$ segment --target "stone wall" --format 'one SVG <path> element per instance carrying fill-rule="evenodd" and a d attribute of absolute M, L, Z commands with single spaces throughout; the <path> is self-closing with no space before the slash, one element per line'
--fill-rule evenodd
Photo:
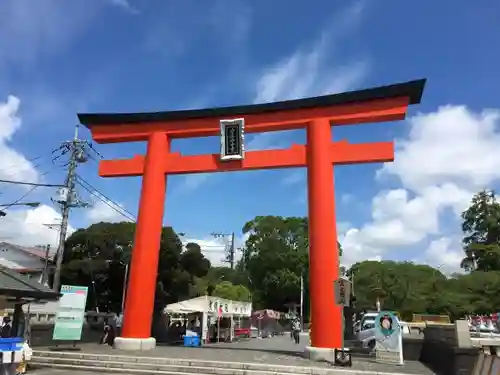
<path fill-rule="evenodd" d="M 55 314 L 51 313 L 34 313 L 30 315 L 30 342 L 32 347 L 37 347 L 54 346 L 58 343 L 52 339 L 55 318 Z M 98 313 L 88 312 L 82 329 L 82 334 L 80 342 L 85 343 L 98 343 L 103 333 L 104 319 L 107 318 L 111 318 L 114 314 Z"/>
<path fill-rule="evenodd" d="M 52 340 L 54 324 L 38 324 L 31 326 L 31 337 L 30 339 L 31 347 L 35 348 L 51 346 L 54 346 L 60 342 Z M 102 336 L 103 328 L 92 327 L 89 325 L 84 325 L 82 332 L 81 340 L 78 342 L 87 343 L 99 343 Z"/>
<path fill-rule="evenodd" d="M 439 375 L 471 375 L 477 357 L 480 349 L 471 347 L 460 347 L 458 340 L 457 328 L 455 324 L 430 324 L 430 322 L 424 330 L 424 340 L 422 348 L 420 360 L 428 367 Z"/>

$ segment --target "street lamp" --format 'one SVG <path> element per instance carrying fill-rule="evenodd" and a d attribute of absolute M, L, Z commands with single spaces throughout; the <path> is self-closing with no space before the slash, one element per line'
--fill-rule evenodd
<path fill-rule="evenodd" d="M 4 204 L 0 204 L 0 207 L 7 208 L 9 208 L 13 206 L 25 206 L 33 208 L 39 207 L 41 203 L 39 202 L 14 202 L 16 203 Z M 6 216 L 7 213 L 5 211 L 1 210 L 0 211 L 0 217 L 2 217 Z"/>

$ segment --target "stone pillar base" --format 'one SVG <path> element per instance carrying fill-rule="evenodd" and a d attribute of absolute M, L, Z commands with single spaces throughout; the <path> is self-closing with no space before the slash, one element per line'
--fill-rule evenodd
<path fill-rule="evenodd" d="M 146 338 L 132 338 L 116 337 L 114 341 L 115 348 L 120 350 L 129 351 L 145 351 L 154 349 L 156 346 L 156 339 L 152 337 Z"/>
<path fill-rule="evenodd" d="M 335 361 L 335 349 L 331 348 L 321 348 L 317 347 L 307 346 L 305 349 L 303 354 L 305 358 L 315 361 L 324 362 L 328 362 L 333 364 Z"/>

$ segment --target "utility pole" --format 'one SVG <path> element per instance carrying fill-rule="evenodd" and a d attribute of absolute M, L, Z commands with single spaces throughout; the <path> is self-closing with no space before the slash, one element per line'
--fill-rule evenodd
<path fill-rule="evenodd" d="M 235 266 L 235 234 L 236 233 L 232 232 L 231 237 L 230 252 L 229 257 L 230 255 L 229 261 L 230 259 L 230 268 L 234 270 Z"/>
<path fill-rule="evenodd" d="M 228 245 L 226 242 L 226 251 L 228 252 L 226 260 L 226 262 L 230 263 L 231 270 L 235 268 L 235 254 L 236 250 L 235 245 L 235 231 L 230 234 L 218 233 L 214 232 L 212 233 L 211 233 L 213 237 L 227 239 L 230 235 L 231 239 Z"/>
<path fill-rule="evenodd" d="M 89 156 L 86 149 L 88 145 L 92 148 L 86 140 L 79 139 L 78 134 L 78 124 L 75 128 L 74 137 L 72 141 L 63 142 L 59 150 L 61 150 L 61 155 L 55 157 L 53 161 L 57 159 L 66 153 L 70 153 L 70 158 L 68 164 L 68 172 L 65 180 L 64 187 L 58 190 L 59 197 L 54 201 L 61 206 L 61 211 L 62 217 L 60 227 L 58 245 L 56 253 L 56 261 L 53 285 L 53 289 L 58 292 L 60 289 L 60 280 L 63 257 L 64 252 L 64 248 L 69 220 L 69 216 L 71 208 L 82 207 L 87 207 L 88 203 L 82 202 L 78 197 L 75 190 L 75 186 L 76 170 L 79 164 L 87 161 Z"/>
<path fill-rule="evenodd" d="M 45 250 L 44 267 L 42 273 L 39 280 L 39 283 L 43 285 L 47 283 L 48 277 L 47 278 L 48 270 L 48 266 L 50 250 L 50 244 L 48 244 L 45 246 Z"/>

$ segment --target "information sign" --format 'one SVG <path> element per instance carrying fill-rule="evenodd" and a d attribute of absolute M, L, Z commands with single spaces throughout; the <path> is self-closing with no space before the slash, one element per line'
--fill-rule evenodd
<path fill-rule="evenodd" d="M 60 340 L 75 341 L 80 340 L 85 316 L 85 311 L 88 288 L 79 286 L 63 285 L 61 287 L 61 295 L 59 302 L 53 334 L 53 340 Z"/>
<path fill-rule="evenodd" d="M 403 364 L 402 332 L 398 318 L 391 312 L 385 311 L 381 311 L 378 315 L 375 321 L 375 334 L 376 344 L 375 348 L 376 352 L 376 361 L 384 363 Z"/>

